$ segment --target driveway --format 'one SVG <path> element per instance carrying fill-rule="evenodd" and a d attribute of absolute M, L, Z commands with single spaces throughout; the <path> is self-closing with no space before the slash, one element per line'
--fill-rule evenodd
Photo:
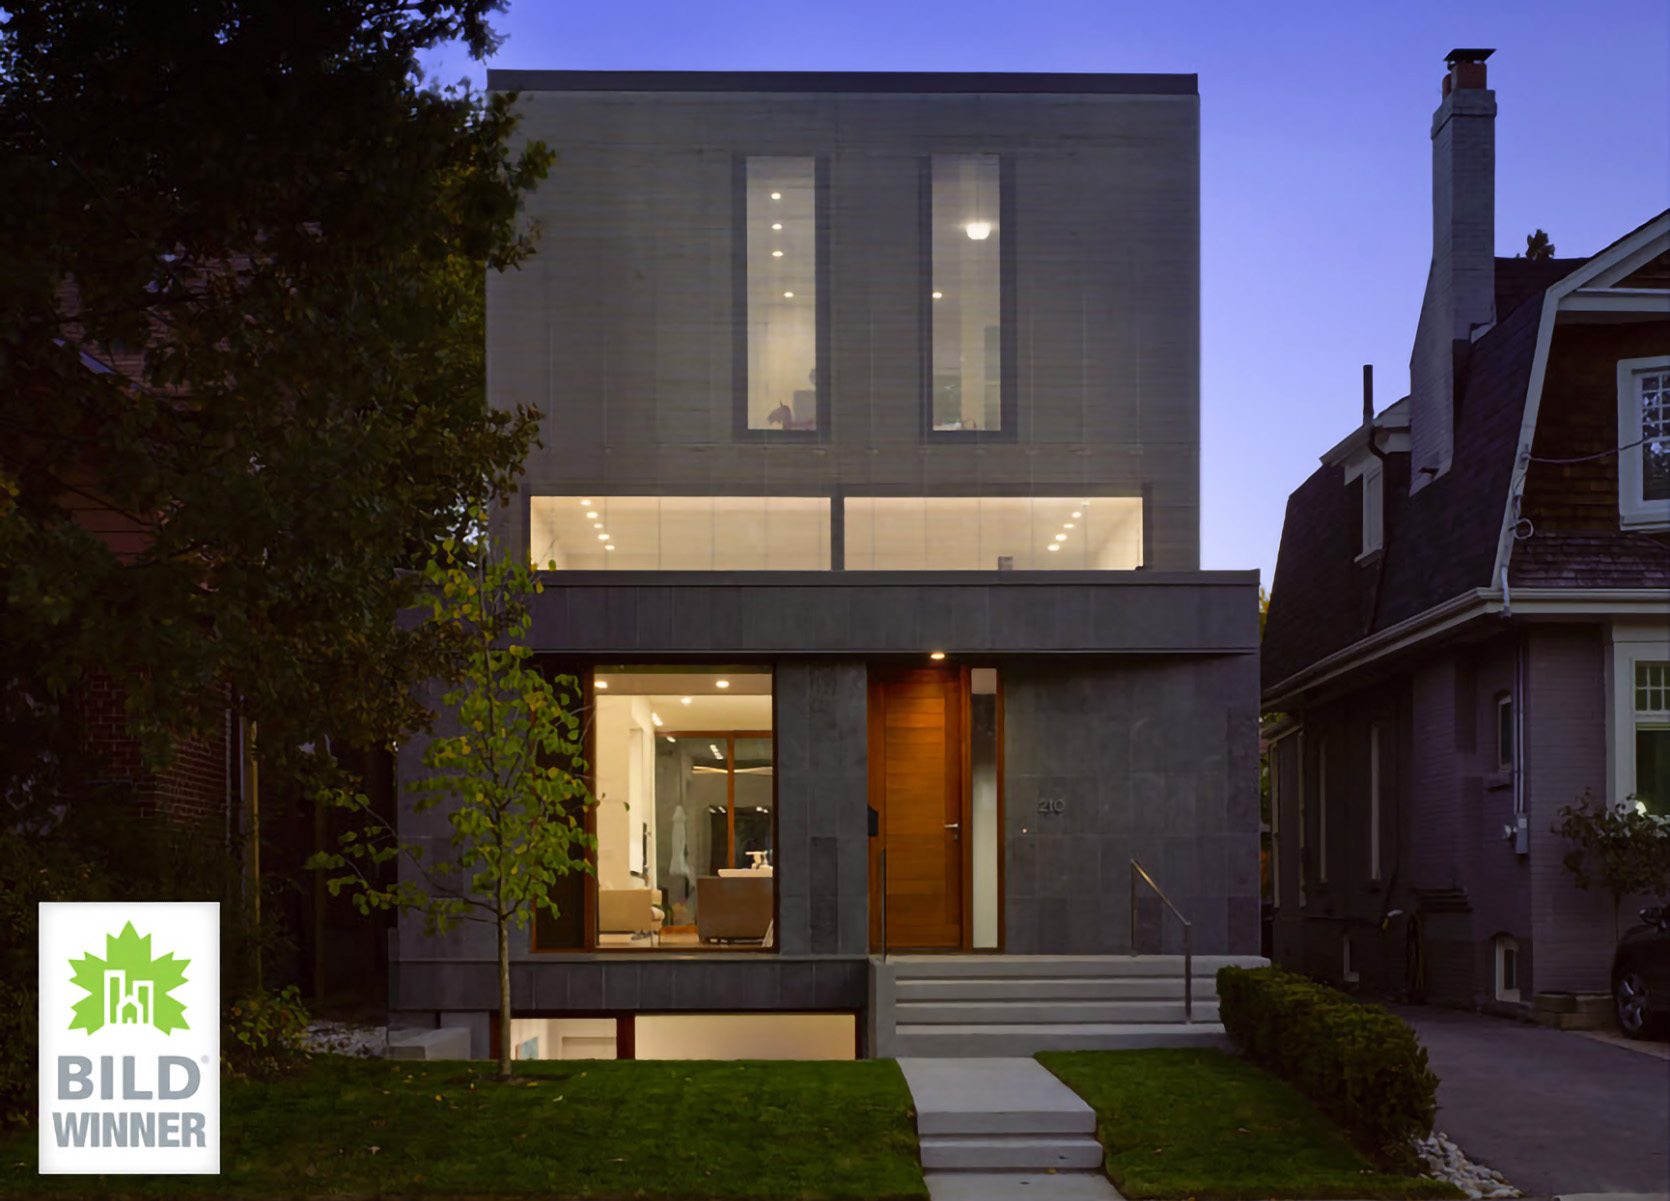
<path fill-rule="evenodd" d="M 1497 1169 L 1530 1197 L 1588 1193 L 1670 1193 L 1670 1063 L 1659 1056 L 1583 1036 L 1491 1017 L 1427 1007 L 1396 1007 L 1396 1011 L 1414 1026 L 1440 1079 L 1438 1126 L 1472 1158 Z"/>

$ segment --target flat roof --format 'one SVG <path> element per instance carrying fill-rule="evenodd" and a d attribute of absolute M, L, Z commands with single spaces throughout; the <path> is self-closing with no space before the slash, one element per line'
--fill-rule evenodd
<path fill-rule="evenodd" d="M 824 71 L 623 71 L 489 69 L 486 83 L 489 91 L 767 93 L 1012 94 L 1131 94 L 1198 95 L 1197 74 L 1135 73 L 1012 73 Z"/>

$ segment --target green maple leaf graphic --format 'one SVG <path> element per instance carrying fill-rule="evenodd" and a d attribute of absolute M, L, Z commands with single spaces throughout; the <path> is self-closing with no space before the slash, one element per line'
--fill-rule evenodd
<path fill-rule="evenodd" d="M 130 920 L 119 935 L 106 936 L 106 958 L 100 959 L 91 953 L 70 961 L 73 983 L 90 994 L 72 1007 L 75 1017 L 69 1028 L 96 1032 L 106 1024 L 124 1024 L 121 1010 L 132 1005 L 126 1023 L 147 1022 L 165 1034 L 175 1029 L 187 1029 L 184 1004 L 168 994 L 186 980 L 184 971 L 190 960 L 176 959 L 172 953 L 152 959 L 150 935 L 139 936 Z"/>

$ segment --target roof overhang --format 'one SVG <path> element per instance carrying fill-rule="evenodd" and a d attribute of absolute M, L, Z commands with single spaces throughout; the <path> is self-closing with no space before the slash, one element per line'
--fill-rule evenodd
<path fill-rule="evenodd" d="M 1511 617 L 1524 620 L 1593 619 L 1619 617 L 1642 617 L 1670 624 L 1662 589 L 1586 589 L 1528 588 L 1513 592 L 1510 607 L 1502 594 L 1488 589 L 1472 589 L 1355 643 L 1304 668 L 1262 692 L 1261 705 L 1266 712 L 1283 710 L 1306 694 L 1324 688 L 1348 674 L 1392 658 L 1420 646 L 1442 640 L 1477 622 Z"/>

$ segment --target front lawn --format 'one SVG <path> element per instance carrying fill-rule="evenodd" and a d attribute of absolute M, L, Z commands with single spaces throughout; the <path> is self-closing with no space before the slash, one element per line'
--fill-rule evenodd
<path fill-rule="evenodd" d="M 0 1140 L 0 1197 L 179 1197 L 284 1198 L 459 1197 L 620 1198 L 701 1201 L 720 1198 L 925 1199 L 909 1091 L 894 1062 L 552 1062 L 519 1064 L 520 1084 L 497 1085 L 488 1064 L 396 1062 L 320 1057 L 297 1077 L 267 1084 L 228 1083 L 223 1096 L 222 1174 L 218 1177 L 100 1178 L 35 1176 L 35 1131 L 13 1133 Z"/>
<path fill-rule="evenodd" d="M 1195 1198 L 1234 1201 L 1258 1198 L 1454 1198 L 1462 1195 L 1451 1186 L 1431 1179 L 1386 1174 L 1354 1148 L 1340 1129 L 1291 1086 L 1242 1059 L 1218 1050 L 1155 1049 L 1126 1051 L 1044 1052 L 1036 1057 L 1096 1109 L 1108 1176 L 1126 1198 Z"/>

